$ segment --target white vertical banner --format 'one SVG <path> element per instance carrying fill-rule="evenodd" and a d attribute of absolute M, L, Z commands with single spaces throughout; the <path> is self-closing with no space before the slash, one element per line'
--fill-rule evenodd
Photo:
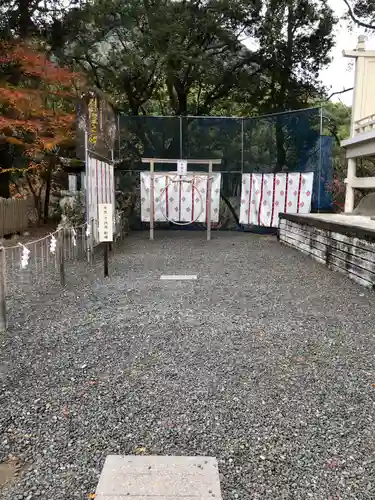
<path fill-rule="evenodd" d="M 206 223 L 207 194 L 208 186 L 208 176 L 196 174 L 194 181 L 194 217 L 196 221 L 202 223 Z M 212 222 L 217 222 L 216 220 Z M 214 177 L 214 175 L 211 176 Z M 212 182 L 213 185 L 213 179 Z"/>
<path fill-rule="evenodd" d="M 288 173 L 287 186 L 287 193 L 286 208 L 285 213 L 298 213 L 298 194 L 300 187 L 300 180 L 301 176 L 300 173 Z"/>
<path fill-rule="evenodd" d="M 99 215 L 99 205 L 102 204 L 112 205 L 111 220 L 115 217 L 114 210 L 115 195 L 114 190 L 114 169 L 113 165 L 89 156 L 88 160 L 86 180 L 87 180 L 87 187 L 86 196 L 88 196 L 88 200 L 87 204 L 88 208 L 87 221 L 93 225 L 93 234 L 94 244 L 100 241 L 98 229 Z M 110 227 L 113 235 L 113 223 Z"/>
<path fill-rule="evenodd" d="M 273 227 L 278 227 L 279 213 L 297 213 L 305 214 L 309 213 L 311 209 L 311 205 L 313 181 L 313 173 L 294 173 L 263 174 L 255 173 L 242 175 L 241 205 L 240 210 L 240 223 L 260 226 Z"/>
<path fill-rule="evenodd" d="M 299 193 L 298 208 L 298 213 L 308 213 L 305 211 L 311 209 L 312 196 L 313 184 L 313 175 L 308 174 L 301 174 L 301 185 Z"/>
<path fill-rule="evenodd" d="M 113 231 L 116 232 L 116 212 L 115 195 L 115 191 L 114 187 L 115 183 L 114 174 L 114 166 L 112 165 L 108 165 L 108 185 L 109 199 L 109 203 L 111 203 L 113 207 Z"/>
<path fill-rule="evenodd" d="M 106 203 L 110 203 L 112 202 L 111 189 L 111 184 L 109 178 L 109 166 L 107 163 L 104 165 L 105 171 L 105 201 Z"/>
<path fill-rule="evenodd" d="M 260 225 L 260 212 L 262 204 L 261 200 L 262 192 L 262 186 L 263 182 L 262 178 L 262 174 L 253 174 L 252 179 L 252 199 L 250 207 L 250 224 L 256 225 Z"/>
<path fill-rule="evenodd" d="M 103 197 L 103 187 L 102 170 L 101 166 L 102 164 L 101 160 L 96 160 L 97 183 L 98 193 L 98 204 L 102 204 L 104 202 Z"/>
<path fill-rule="evenodd" d="M 103 203 L 107 204 L 108 203 L 107 196 L 107 167 L 106 163 L 102 162 L 102 175 L 103 179 L 102 183 L 103 195 L 102 201 L 103 199 Z"/>
<path fill-rule="evenodd" d="M 279 173 L 275 175 L 276 181 L 275 189 L 274 206 L 274 211 L 271 226 L 274 227 L 278 227 L 279 219 L 279 213 L 285 213 L 286 198 L 286 194 L 287 176 L 286 174 Z"/>
<path fill-rule="evenodd" d="M 263 180 L 261 195 L 261 207 L 259 213 L 258 219 L 259 225 L 266 226 L 270 226 L 271 224 L 273 204 L 274 192 L 274 186 L 275 174 L 263 174 L 262 180 Z"/>
<path fill-rule="evenodd" d="M 155 220 L 166 220 L 165 217 L 169 217 L 169 211 L 168 200 L 170 193 L 170 186 L 168 185 L 170 181 L 168 175 L 158 174 L 154 174 L 154 198 Z M 147 181 L 150 188 L 150 176 Z M 146 195 L 147 197 L 148 193 L 147 191 Z"/>
<path fill-rule="evenodd" d="M 107 164 L 107 202 L 113 204 L 112 196 L 113 184 L 113 168 L 111 165 Z"/>
<path fill-rule="evenodd" d="M 189 178 L 185 180 L 188 182 L 182 182 L 180 185 L 181 190 L 180 201 L 180 206 L 179 217 L 180 221 L 188 223 L 195 219 L 198 212 L 194 213 L 194 209 L 199 209 L 194 202 L 194 198 L 196 195 L 194 187 L 194 178 Z"/>
<path fill-rule="evenodd" d="M 151 197 L 150 190 L 150 175 L 147 175 L 147 172 L 140 172 L 140 180 L 141 212 L 141 220 L 146 222 L 150 222 L 150 195 Z M 156 181 L 156 175 L 154 178 L 154 185 Z"/>
<path fill-rule="evenodd" d="M 251 191 L 252 185 L 252 174 L 243 174 L 242 177 L 241 198 L 240 209 L 240 221 L 244 221 L 243 224 L 250 224 L 250 206 L 252 199 L 252 195 Z"/>

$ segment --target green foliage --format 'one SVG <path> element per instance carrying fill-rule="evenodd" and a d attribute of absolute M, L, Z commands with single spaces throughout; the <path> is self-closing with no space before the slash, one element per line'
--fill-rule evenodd
<path fill-rule="evenodd" d="M 264 15 L 258 33 L 261 56 L 269 63 L 267 72 L 268 78 L 263 86 L 263 99 L 262 108 L 264 112 L 275 111 L 283 111 L 287 109 L 297 109 L 316 99 L 325 92 L 319 80 L 319 71 L 330 62 L 329 54 L 334 44 L 332 30 L 336 21 L 331 10 L 323 0 L 273 0 L 265 3 Z"/>
<path fill-rule="evenodd" d="M 373 32 L 375 29 L 375 4 L 374 0 L 344 0 L 347 6 L 348 10 L 348 16 L 356 25 L 360 26 L 370 32 Z"/>
<path fill-rule="evenodd" d="M 342 140 L 347 139 L 350 135 L 351 108 L 339 102 L 337 103 L 326 102 L 324 106 L 325 115 L 325 119 L 323 123 L 324 127 L 324 134 L 334 136 L 334 141 L 333 152 L 334 170 L 339 180 L 343 181 L 346 175 L 346 166 L 345 151 L 341 148 L 340 144 Z"/>
<path fill-rule="evenodd" d="M 333 28 L 335 21 L 331 10 L 323 0 L 187 0 L 95 0 L 85 3 L 70 3 L 64 14 L 62 2 L 46 3 L 16 0 L 5 0 L 2 10 L 4 23 L 15 34 L 37 34 L 43 38 L 56 57 L 84 69 L 92 83 L 112 96 L 120 109 L 131 114 L 254 115 L 283 110 L 310 107 L 311 101 L 324 93 L 318 78 L 319 71 L 329 62 L 329 52 L 333 45 Z"/>
<path fill-rule="evenodd" d="M 56 40 L 56 33 L 51 32 L 50 43 L 59 57 L 73 61 L 87 72 L 95 85 L 113 96 L 119 108 L 130 114 L 191 114 L 195 115 L 220 114 L 253 114 L 309 106 L 311 99 L 322 93 L 317 74 L 329 61 L 328 55 L 333 43 L 332 29 L 335 21 L 330 10 L 322 0 L 276 0 L 235 0 L 229 3 L 225 0 L 178 0 L 158 0 L 143 2 L 136 0 L 94 0 L 82 8 L 69 11 L 62 21 L 63 31 Z"/>

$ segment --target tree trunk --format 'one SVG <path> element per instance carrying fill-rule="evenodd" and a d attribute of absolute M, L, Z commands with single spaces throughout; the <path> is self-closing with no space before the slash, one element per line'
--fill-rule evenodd
<path fill-rule="evenodd" d="M 47 172 L 46 179 L 45 198 L 44 202 L 43 219 L 44 224 L 48 223 L 49 209 L 50 197 L 52 181 L 52 167 L 49 167 Z"/>
<path fill-rule="evenodd" d="M 37 215 L 37 222 L 39 226 L 41 219 L 42 212 L 41 207 L 41 189 L 38 193 L 37 191 L 34 187 L 31 180 L 30 176 L 26 173 L 26 179 L 28 183 L 28 185 L 33 197 L 34 205 Z"/>
<path fill-rule="evenodd" d="M 276 117 L 275 131 L 276 139 L 276 143 L 277 159 L 275 171 L 280 172 L 286 165 L 285 137 L 283 127 L 283 114 Z"/>
<path fill-rule="evenodd" d="M 280 89 L 278 99 L 279 111 L 285 111 L 289 108 L 291 99 L 290 90 L 290 80 L 292 72 L 293 62 L 293 31 L 295 23 L 294 0 L 288 0 L 287 29 L 287 38 L 285 56 L 285 64 L 280 80 Z M 285 146 L 285 135 L 284 130 L 287 123 L 285 123 L 285 115 L 278 115 L 276 119 L 276 140 L 277 156 L 276 171 L 280 171 L 285 167 L 287 167 L 287 158 Z"/>
<path fill-rule="evenodd" d="M 10 181 L 10 172 L 3 172 L 5 173 L 0 173 L 0 197 L 3 198 L 9 198 L 11 197 L 10 192 L 10 185 L 9 187 Z"/>
<path fill-rule="evenodd" d="M 10 171 L 2 172 L 0 170 L 0 197 L 5 198 L 10 198 Z M 11 168 L 11 159 L 8 150 L 8 146 L 6 143 L 0 145 L 0 169 L 7 169 Z"/>
<path fill-rule="evenodd" d="M 33 23 L 31 19 L 32 7 L 32 2 L 29 0 L 19 0 L 18 5 L 18 16 L 19 22 L 18 26 L 19 34 L 21 38 L 25 39 L 32 33 L 33 29 Z"/>

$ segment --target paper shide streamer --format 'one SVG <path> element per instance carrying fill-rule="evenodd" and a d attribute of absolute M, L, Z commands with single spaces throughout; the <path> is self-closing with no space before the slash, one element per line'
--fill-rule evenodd
<path fill-rule="evenodd" d="M 50 246 L 50 250 L 51 254 L 55 255 L 56 249 L 57 241 L 54 235 L 51 235 Z"/>
<path fill-rule="evenodd" d="M 28 266 L 30 255 L 30 250 L 25 246 L 20 243 L 18 244 L 22 247 L 21 262 L 21 268 L 24 269 Z"/>

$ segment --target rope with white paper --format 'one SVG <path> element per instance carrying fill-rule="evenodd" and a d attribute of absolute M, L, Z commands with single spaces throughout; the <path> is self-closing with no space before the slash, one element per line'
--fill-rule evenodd
<path fill-rule="evenodd" d="M 54 235 L 52 233 L 50 243 L 50 252 L 53 256 L 54 255 L 56 251 L 57 241 Z"/>

